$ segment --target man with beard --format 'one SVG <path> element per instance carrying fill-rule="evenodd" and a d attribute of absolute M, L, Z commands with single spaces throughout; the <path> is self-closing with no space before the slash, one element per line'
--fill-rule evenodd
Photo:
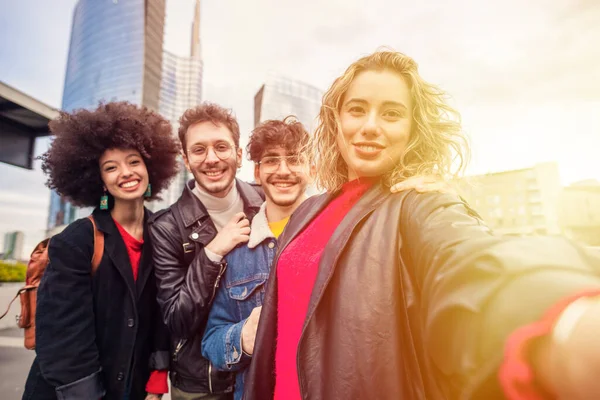
<path fill-rule="evenodd" d="M 185 167 L 194 175 L 194 180 L 188 182 L 179 200 L 167 209 L 155 214 L 149 225 L 153 248 L 158 290 L 158 299 L 163 318 L 169 329 L 172 337 L 170 372 L 173 400 L 210 400 L 231 399 L 234 382 L 233 374 L 216 370 L 201 354 L 201 344 L 209 309 L 226 266 L 223 257 L 236 246 L 249 240 L 250 220 L 259 211 L 263 198 L 256 188 L 235 178 L 236 170 L 241 166 L 242 150 L 239 146 L 240 133 L 238 123 L 230 111 L 214 104 L 205 103 L 197 107 L 186 111 L 180 119 L 179 135 Z"/>
<path fill-rule="evenodd" d="M 213 365 L 222 370 L 236 372 L 234 400 L 242 400 L 245 371 L 250 362 L 264 293 L 264 285 L 269 274 L 271 264 L 277 250 L 277 240 L 295 209 L 306 199 L 306 188 L 310 178 L 308 158 L 302 154 L 302 148 L 308 143 L 309 135 L 300 123 L 289 117 L 282 121 L 276 120 L 268 121 L 258 126 L 253 132 L 247 148 L 250 158 L 255 164 L 255 179 L 262 187 L 266 196 L 266 200 L 252 221 L 249 242 L 232 250 L 226 257 L 227 267 L 210 312 L 202 345 L 202 353 Z"/>

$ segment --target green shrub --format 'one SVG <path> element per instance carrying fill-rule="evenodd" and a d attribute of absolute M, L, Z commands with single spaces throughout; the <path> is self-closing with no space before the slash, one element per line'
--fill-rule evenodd
<path fill-rule="evenodd" d="M 9 263 L 4 261 L 0 261 L 0 282 L 24 282 L 26 277 L 26 264 L 20 263 Z"/>

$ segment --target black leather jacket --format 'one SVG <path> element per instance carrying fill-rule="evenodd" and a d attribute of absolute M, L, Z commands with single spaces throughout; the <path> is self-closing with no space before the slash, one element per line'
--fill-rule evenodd
<path fill-rule="evenodd" d="M 204 246 L 211 242 L 217 233 L 216 229 L 205 207 L 192 192 L 195 183 L 192 179 L 186 186 L 182 195 L 171 207 L 155 214 L 149 223 L 154 252 L 155 271 L 158 287 L 158 301 L 163 317 L 172 337 L 170 375 L 172 385 L 186 392 L 197 393 L 220 393 L 232 391 L 234 383 L 231 373 L 218 371 L 202 356 L 201 344 L 211 303 L 226 267 L 225 259 L 219 263 L 212 262 L 205 253 Z M 257 213 L 263 201 L 262 193 L 259 188 L 236 179 L 237 188 L 244 203 L 244 211 L 250 220 Z"/>
<path fill-rule="evenodd" d="M 429 400 L 464 399 L 504 399 L 496 378 L 507 336 L 518 327 L 536 320 L 552 305 L 564 296 L 592 288 L 600 288 L 600 258 L 563 238 L 555 237 L 524 238 L 495 236 L 470 207 L 454 195 L 435 193 L 417 194 L 414 190 L 391 195 L 388 189 L 377 184 L 365 194 L 348 213 L 332 235 L 319 261 L 319 267 L 298 347 L 296 360 L 301 397 L 308 400 L 351 399 L 425 399 Z M 333 196 L 327 194 L 308 199 L 295 211 L 279 240 L 279 249 L 268 280 L 250 369 L 245 381 L 244 400 L 272 400 L 275 381 L 275 354 L 277 339 L 277 260 L 286 247 L 329 203 Z"/>

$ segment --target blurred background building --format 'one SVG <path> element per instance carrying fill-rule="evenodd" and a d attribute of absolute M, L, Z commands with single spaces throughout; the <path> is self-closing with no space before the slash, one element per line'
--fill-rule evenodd
<path fill-rule="evenodd" d="M 561 186 L 557 163 L 550 162 L 537 164 L 530 168 L 500 172 L 468 177 L 461 180 L 459 184 L 459 190 L 461 194 L 496 232 L 512 235 L 562 235 L 591 246 L 600 246 L 600 183 L 596 180 L 588 180 L 577 182 L 565 187 Z"/>
<path fill-rule="evenodd" d="M 4 238 L 2 255 L 1 259 L 6 260 L 23 260 L 24 233 L 20 231 L 14 231 L 5 233 Z"/>
<path fill-rule="evenodd" d="M 460 181 L 460 191 L 462 195 L 494 230 L 500 233 L 517 235 L 526 234 L 559 234 L 561 230 L 558 219 L 559 203 L 561 187 L 557 163 L 541 163 L 529 168 L 500 172 L 468 177 Z"/>
<path fill-rule="evenodd" d="M 596 180 L 587 180 L 578 182 L 564 188 L 561 195 L 559 219 L 562 230 L 566 236 L 578 241 L 594 246 L 600 246 L 600 183 Z"/>
<path fill-rule="evenodd" d="M 308 84 L 274 74 L 270 74 L 266 81 L 260 88 L 256 94 L 254 100 L 254 127 L 264 121 L 274 119 L 282 119 L 289 115 L 293 115 L 312 133 L 316 127 L 318 117 L 323 93 L 320 89 Z"/>

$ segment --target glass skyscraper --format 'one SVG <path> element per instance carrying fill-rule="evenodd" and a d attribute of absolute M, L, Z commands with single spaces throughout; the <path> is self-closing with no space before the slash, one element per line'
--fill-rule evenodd
<path fill-rule="evenodd" d="M 196 0 L 194 17 L 192 25 L 190 56 L 179 56 L 167 51 L 163 51 L 163 60 L 159 112 L 172 123 L 175 135 L 179 125 L 178 120 L 185 111 L 200 104 L 202 97 L 202 85 L 203 65 L 201 57 L 200 38 L 200 1 Z M 180 172 L 170 185 L 168 189 L 163 192 L 161 201 L 155 201 L 146 205 L 155 211 L 168 207 L 178 199 L 182 192 L 185 184 L 190 176 L 180 159 Z"/>
<path fill-rule="evenodd" d="M 127 101 L 159 110 L 163 57 L 163 38 L 165 14 L 165 0 L 79 0 L 74 10 L 62 105 L 62 109 L 69 112 L 76 109 L 89 109 L 97 107 L 99 101 Z M 51 196 L 48 224 L 48 230 L 68 224 L 77 218 L 89 213 L 89 209 L 75 209 L 70 203 L 53 192 Z"/>

